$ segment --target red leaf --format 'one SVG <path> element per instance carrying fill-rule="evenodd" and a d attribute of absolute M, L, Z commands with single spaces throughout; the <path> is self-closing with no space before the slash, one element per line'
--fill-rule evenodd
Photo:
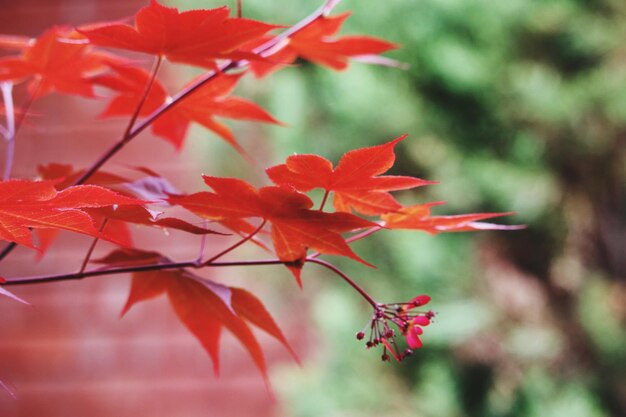
<path fill-rule="evenodd" d="M 154 134 L 167 140 L 178 149 L 182 147 L 188 127 L 193 121 L 214 132 L 242 153 L 244 152 L 227 126 L 215 120 L 214 116 L 233 119 L 277 124 L 281 124 L 258 105 L 250 101 L 230 95 L 243 74 L 234 75 L 222 74 L 211 80 L 154 121 L 151 128 Z M 101 116 L 104 117 L 133 115 L 150 77 L 148 72 L 140 68 L 118 65 L 112 67 L 117 74 L 107 74 L 92 78 L 93 82 L 107 87 L 119 93 L 111 101 Z M 145 116 L 153 112 L 170 99 L 164 86 L 156 79 L 139 114 Z"/>
<path fill-rule="evenodd" d="M 267 378 L 265 360 L 260 345 L 244 320 L 249 321 L 280 341 L 295 357 L 294 353 L 277 325 L 258 299 L 245 290 L 227 287 L 195 276 L 182 270 L 174 271 L 152 271 L 133 274 L 130 295 L 122 312 L 122 316 L 136 303 L 167 293 L 171 305 L 181 321 L 199 341 L 212 359 L 215 373 L 219 373 L 219 338 L 223 326 L 231 331 L 249 353 L 264 377 Z"/>
<path fill-rule="evenodd" d="M 525 226 L 514 225 L 512 226 L 480 222 L 479 220 L 496 217 L 510 215 L 515 213 L 479 213 L 459 215 L 443 216 L 430 216 L 430 208 L 443 203 L 427 203 L 425 204 L 404 207 L 395 213 L 389 213 L 381 216 L 385 227 L 392 229 L 409 229 L 422 230 L 432 234 L 436 234 L 444 232 L 458 232 L 480 230 L 517 230 L 525 228 Z"/>
<path fill-rule="evenodd" d="M 353 209 L 358 212 L 367 215 L 377 215 L 398 210 L 402 206 L 387 192 L 432 184 L 431 182 L 416 178 L 403 176 L 378 176 L 391 168 L 395 159 L 394 148 L 397 143 L 407 137 L 405 135 L 382 145 L 349 151 L 340 160 L 337 166 L 333 171 L 332 163 L 324 158 L 316 155 L 299 155 L 291 156 L 287 159 L 286 163 L 269 168 L 266 171 L 271 180 L 278 185 L 290 186 L 300 191 L 306 192 L 316 188 L 322 188 L 329 192 L 334 192 L 334 206 L 337 211 L 349 212 Z"/>
<path fill-rule="evenodd" d="M 103 208 L 89 211 L 90 213 L 97 212 L 109 219 L 116 220 L 126 223 L 131 223 L 149 226 L 175 229 L 198 235 L 211 234 L 216 234 L 224 235 L 226 234 L 197 226 L 177 218 L 160 218 L 150 213 L 152 212 L 141 206 L 122 206 L 114 209 L 110 208 Z"/>
<path fill-rule="evenodd" d="M 54 27 L 43 34 L 27 46 L 19 57 L 7 57 L 0 59 L 0 81 L 10 81 L 18 82 L 31 77 L 36 77 L 29 85 L 29 89 L 36 98 L 55 91 L 67 94 L 75 94 L 89 97 L 93 97 L 92 84 L 86 78 L 106 69 L 110 63 L 119 60 L 111 55 L 96 51 L 90 47 L 87 40 L 77 33 L 62 27 Z"/>
<path fill-rule="evenodd" d="M 377 55 L 386 51 L 398 48 L 398 45 L 378 38 L 366 36 L 347 36 L 338 38 L 334 37 L 350 13 L 348 12 L 335 16 L 321 16 L 310 24 L 287 39 L 280 49 L 280 45 L 273 54 L 266 56 L 266 60 L 256 60 L 251 62 L 251 68 L 256 76 L 261 77 L 295 61 L 299 57 L 320 65 L 326 66 L 336 70 L 342 70 L 347 68 L 349 58 Z M 250 50 L 271 38 L 266 38 L 249 45 Z"/>
<path fill-rule="evenodd" d="M 283 261 L 296 263 L 304 258 L 308 247 L 324 254 L 345 256 L 367 265 L 370 265 L 353 252 L 340 233 L 373 226 L 373 223 L 347 213 L 327 213 L 311 209 L 313 203 L 307 196 L 291 189 L 280 187 L 263 187 L 257 190 L 245 181 L 239 179 L 204 176 L 205 183 L 215 190 L 215 192 L 202 192 L 182 197 L 174 196 L 169 199 L 170 203 L 179 205 L 204 218 L 218 221 L 259 217 L 271 223 L 272 240 L 278 258 Z M 298 274 L 293 270 L 298 280 Z"/>
<path fill-rule="evenodd" d="M 278 326 L 260 301 L 252 294 L 244 289 L 231 287 L 231 301 L 232 307 L 238 315 L 260 328 L 281 342 L 298 363 L 299 359 L 295 352 L 291 347 Z"/>
<path fill-rule="evenodd" d="M 175 8 L 166 7 L 153 0 L 149 5 L 139 10 L 135 17 L 135 26 L 118 23 L 108 23 L 85 26 L 78 30 L 87 37 L 96 45 L 117 48 L 167 57 L 170 61 L 205 67 L 214 68 L 216 59 L 234 59 L 247 58 L 251 55 L 238 50 L 241 45 L 259 37 L 278 26 L 243 18 L 228 18 L 230 12 L 227 7 L 180 12 Z"/>
<path fill-rule="evenodd" d="M 105 188 L 93 185 L 85 185 L 69 187 L 61 191 L 56 190 L 54 181 L 9 180 L 0 183 L 0 239 L 10 241 L 33 248 L 31 233 L 28 228 L 61 229 L 81 233 L 96 237 L 105 237 L 100 235 L 91 216 L 81 209 L 119 205 L 139 205 L 145 202 L 119 194 Z"/>
<path fill-rule="evenodd" d="M 46 165 L 38 165 L 37 169 L 40 176 L 43 180 L 57 180 L 54 187 L 58 190 L 61 190 L 73 184 L 84 174 L 85 170 L 75 170 L 70 164 L 50 163 Z M 92 184 L 107 187 L 122 184 L 130 181 L 126 178 L 104 171 L 97 171 L 87 180 L 86 184 Z"/>

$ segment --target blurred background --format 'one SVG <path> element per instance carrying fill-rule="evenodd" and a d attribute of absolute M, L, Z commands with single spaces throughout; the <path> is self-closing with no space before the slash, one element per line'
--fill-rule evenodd
<path fill-rule="evenodd" d="M 224 346 L 225 376 L 215 381 L 205 354 L 168 313 L 166 302 L 139 308 L 119 323 L 115 317 L 124 300 L 127 282 L 53 284 L 44 289 L 15 289 L 27 300 L 30 293 L 45 306 L 51 292 L 57 298 L 50 311 L 68 311 L 62 291 L 91 292 L 94 301 L 87 304 L 104 330 L 96 336 L 103 345 L 86 343 L 93 334 L 79 318 L 85 306 L 54 322 L 74 350 L 79 344 L 90 359 L 98 347 L 110 355 L 76 364 L 76 352 L 59 359 L 53 371 L 23 375 L 32 359 L 10 360 L 25 349 L 18 339 L 28 331 L 29 343 L 37 345 L 36 329 L 46 310 L 40 306 L 38 315 L 2 301 L 2 332 L 0 378 L 40 393 L 47 374 L 58 389 L 35 407 L 0 399 L 7 416 L 29 416 L 65 395 L 55 410 L 73 410 L 71 391 L 59 394 L 59 381 L 78 373 L 96 399 L 84 406 L 94 415 L 132 415 L 130 410 L 150 410 L 154 415 L 249 415 L 281 417 L 346 416 L 499 416 L 609 417 L 626 415 L 626 25 L 626 3 L 622 0 L 400 0 L 370 1 L 344 0 L 335 11 L 353 10 L 341 33 L 376 35 L 403 45 L 389 56 L 411 65 L 407 71 L 355 63 L 340 73 L 306 64 L 285 69 L 260 82 L 248 77 L 236 94 L 257 101 L 289 127 L 269 127 L 243 123 L 230 124 L 244 147 L 258 159 L 254 168 L 211 133 L 194 128 L 182 153 L 172 156 L 170 146 L 155 138 L 153 153 L 163 174 L 189 191 L 200 189 L 199 172 L 241 177 L 262 185 L 262 168 L 284 161 L 292 153 L 316 153 L 336 161 L 346 150 L 383 143 L 406 132 L 410 137 L 397 146 L 397 162 L 392 172 L 441 182 L 437 185 L 399 194 L 405 204 L 447 200 L 436 214 L 456 214 L 480 211 L 514 211 L 518 213 L 502 221 L 528 225 L 525 231 L 430 236 L 419 232 L 382 232 L 354 245 L 356 253 L 378 265 L 376 271 L 342 259 L 332 260 L 382 302 L 404 301 L 420 294 L 431 294 L 437 322 L 425 331 L 423 348 L 402 364 L 380 362 L 380 352 L 367 350 L 354 336 L 369 320 L 369 307 L 346 285 L 312 265 L 305 268 L 302 293 L 284 270 L 230 271 L 211 278 L 252 288 L 264 301 L 304 359 L 299 368 L 272 341 L 262 340 L 269 353 L 277 403 L 267 400 L 259 379 L 242 350 L 228 337 Z M 37 34 L 55 22 L 72 24 L 130 16 L 142 2 L 107 2 L 106 11 L 95 1 L 87 13 L 87 1 L 28 1 L 3 9 L 1 32 Z M 294 23 L 319 6 L 320 0 L 290 2 L 243 0 L 244 16 L 284 24 Z M 33 176 L 35 162 L 59 147 L 45 144 L 34 120 L 28 135 L 41 153 L 17 165 L 16 176 Z M 63 99 L 68 107 L 84 113 L 87 121 L 103 104 Z M 191 69 L 166 67 L 170 85 L 181 85 L 195 73 Z M 220 6 L 219 1 L 170 1 L 180 8 Z M 99 152 L 81 138 L 68 139 L 79 154 Z M 104 391 L 93 377 L 96 364 L 106 359 Z M 108 139 L 124 126 L 103 121 Z M 149 343 L 161 344 L 159 352 L 141 356 Z M 131 161 L 143 149 L 140 145 L 119 159 Z M 53 107 L 58 97 L 51 97 L 38 108 Z M 178 371 L 162 364 L 173 359 Z M 139 331 L 149 320 L 148 335 Z M 160 371 L 145 371 L 158 362 Z M 143 371 L 148 375 L 144 382 L 136 377 Z"/>

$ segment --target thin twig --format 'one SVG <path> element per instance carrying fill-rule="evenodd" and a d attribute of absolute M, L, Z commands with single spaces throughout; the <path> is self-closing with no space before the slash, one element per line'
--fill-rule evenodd
<path fill-rule="evenodd" d="M 171 101 L 162 105 L 145 118 L 135 126 L 115 144 L 95 161 L 92 165 L 73 185 L 83 184 L 110 159 L 115 155 L 136 136 L 151 125 L 155 120 L 175 106 L 181 101 L 221 73 L 244 67 L 249 64 L 247 60 L 240 60 L 238 61 L 231 61 L 223 64 L 215 71 L 211 71 L 191 85 L 187 87 L 174 96 Z M 264 52 L 270 50 L 285 39 L 301 30 L 313 22 L 321 16 L 328 14 L 341 0 L 327 0 L 321 7 L 288 29 L 259 47 L 255 48 L 252 52 L 262 56 Z M 0 261 L 6 257 L 17 246 L 13 241 L 0 252 Z"/>
<path fill-rule="evenodd" d="M 242 0 L 237 0 L 237 18 L 241 18 L 242 16 Z"/>
<path fill-rule="evenodd" d="M 234 244 L 220 252 L 216 255 L 201 264 L 204 265 L 209 265 L 216 260 L 227 254 L 240 246 L 255 236 L 259 232 L 260 232 L 265 225 L 267 221 L 265 218 L 260 225 L 252 232 L 248 235 Z"/>
<path fill-rule="evenodd" d="M 37 284 L 73 280 L 78 280 L 90 277 L 121 274 L 126 273 L 141 272 L 187 268 L 192 268 L 196 269 L 206 267 L 222 267 L 280 265 L 290 265 L 292 262 L 278 260 L 279 259 L 270 259 L 268 260 L 238 261 L 226 262 L 217 262 L 207 265 L 198 265 L 196 260 L 185 261 L 181 262 L 169 262 L 156 264 L 132 266 L 116 268 L 101 268 L 81 272 L 51 275 L 47 275 L 8 279 L 2 284 L 3 286 Z"/>
<path fill-rule="evenodd" d="M 196 260 L 196 264 L 201 264 L 204 254 L 206 244 L 207 236 L 206 234 L 202 234 L 201 237 L 198 256 Z M 202 223 L 202 227 L 205 229 L 209 228 L 208 227 L 208 222 L 205 218 Z"/>
<path fill-rule="evenodd" d="M 84 272 L 85 269 L 96 246 L 99 240 L 99 237 L 95 237 L 90 246 L 84 259 L 80 269 L 79 272 Z M 105 227 L 108 222 L 108 218 L 105 218 L 102 223 L 99 229 L 99 234 L 101 234 Z"/>
<path fill-rule="evenodd" d="M 137 105 L 124 133 L 121 140 L 114 144 L 99 160 L 81 175 L 74 183 L 74 185 L 84 184 L 100 167 L 121 149 L 135 136 L 132 132 L 136 121 L 155 81 L 162 62 L 162 57 L 159 55 L 155 61 L 151 72 L 151 76 L 144 90 L 138 105 Z"/>
<path fill-rule="evenodd" d="M 346 239 L 346 243 L 350 243 L 355 241 L 360 240 L 373 234 L 385 228 L 383 226 L 379 226 L 377 227 L 373 227 L 365 231 Z M 318 257 L 322 254 L 319 252 L 313 252 L 307 257 L 313 259 Z"/>
<path fill-rule="evenodd" d="M 332 271 L 339 276 L 351 286 L 371 305 L 376 309 L 378 309 L 378 303 L 361 287 L 353 280 L 342 271 L 338 268 L 332 264 L 326 261 L 320 259 L 310 258 L 306 258 L 305 262 L 319 264 Z"/>
<path fill-rule="evenodd" d="M 326 189 L 322 200 L 319 208 L 318 211 L 323 211 L 323 209 L 328 198 L 330 191 L 331 190 Z"/>
<path fill-rule="evenodd" d="M 173 96 L 171 101 L 163 104 L 135 126 L 117 143 L 101 156 L 83 175 L 75 184 L 80 184 L 84 182 L 113 156 L 118 152 L 129 142 L 140 133 L 152 124 L 155 120 L 175 106 L 185 98 L 222 73 L 232 70 L 244 67 L 249 64 L 247 60 L 239 60 L 225 63 L 217 67 L 217 70 L 211 71 L 199 79 L 194 83 Z M 274 38 L 254 49 L 251 53 L 263 55 L 263 53 L 304 28 L 316 20 L 321 16 L 330 12 L 341 0 L 327 0 L 322 7 L 317 10 Z"/>

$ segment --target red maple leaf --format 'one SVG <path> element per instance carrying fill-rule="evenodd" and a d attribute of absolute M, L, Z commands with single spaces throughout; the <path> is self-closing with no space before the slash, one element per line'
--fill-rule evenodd
<path fill-rule="evenodd" d="M 381 218 L 384 222 L 384 227 L 391 229 L 403 229 L 422 230 L 432 234 L 436 234 L 444 232 L 459 232 L 481 230 L 517 230 L 525 228 L 525 226 L 515 225 L 503 225 L 481 222 L 480 220 L 514 214 L 510 212 L 506 213 L 478 213 L 458 215 L 438 216 L 430 216 L 431 207 L 443 204 L 442 202 L 432 202 L 429 203 L 404 207 L 396 212 L 382 215 Z"/>
<path fill-rule="evenodd" d="M 125 196 L 105 188 L 93 185 L 85 185 L 69 187 L 61 191 L 56 190 L 54 181 L 9 180 L 0 183 L 0 239 L 9 241 L 33 248 L 30 228 L 39 229 L 63 229 L 109 240 L 113 239 L 99 233 L 93 219 L 84 209 L 117 205 L 140 205 L 146 202 Z"/>
<path fill-rule="evenodd" d="M 133 244 L 129 223 L 161 228 L 181 230 L 193 234 L 223 234 L 191 224 L 181 219 L 169 217 L 165 218 L 160 217 L 161 213 L 156 213 L 138 205 L 127 206 L 91 208 L 85 210 L 92 218 L 95 224 L 100 225 L 106 220 L 106 224 L 102 230 L 103 237 L 129 248 Z M 43 180 L 55 180 L 55 189 L 61 190 L 73 184 L 77 178 L 83 174 L 84 170 L 76 170 L 69 164 L 50 163 L 46 165 L 38 165 L 38 171 Z M 102 186 L 113 187 L 125 194 L 129 185 L 136 184 L 123 177 L 104 171 L 98 171 L 91 176 L 86 183 Z M 40 252 L 39 256 L 43 255 L 56 238 L 60 229 L 43 229 L 37 231 Z M 140 195 L 134 194 L 140 198 L 151 200 L 156 200 L 164 197 L 153 194 L 144 193 Z M 154 179 L 153 184 L 158 184 L 158 180 L 162 177 L 153 177 L 159 174 L 149 171 L 150 176 L 146 179 Z"/>
<path fill-rule="evenodd" d="M 394 148 L 397 143 L 407 137 L 404 135 L 385 144 L 376 146 L 349 151 L 342 157 L 334 170 L 331 161 L 317 155 L 300 155 L 290 156 L 285 163 L 266 169 L 267 174 L 275 184 L 293 187 L 299 191 L 306 192 L 316 188 L 323 188 L 327 193 L 334 192 L 334 206 L 337 211 L 348 212 L 352 209 L 365 215 L 377 215 L 398 210 L 403 206 L 395 200 L 388 191 L 407 189 L 434 183 L 425 180 L 406 176 L 379 176 L 391 168 L 395 160 Z"/>
<path fill-rule="evenodd" d="M 214 116 L 234 119 L 279 124 L 271 115 L 253 102 L 237 97 L 230 96 L 242 74 L 229 75 L 221 74 L 192 93 L 153 122 L 151 127 L 154 134 L 167 140 L 177 148 L 181 148 L 190 123 L 195 122 L 214 132 L 240 152 L 245 153 L 227 126 L 215 120 Z M 115 73 L 102 75 L 92 78 L 93 82 L 113 90 L 119 93 L 108 104 L 101 117 L 133 115 L 151 75 L 145 69 L 121 65 L 112 65 Z M 165 87 L 156 79 L 148 94 L 140 112 L 141 117 L 149 115 L 170 99 Z"/>
<path fill-rule="evenodd" d="M 29 84 L 30 92 L 36 98 L 55 91 L 67 94 L 75 94 L 89 97 L 93 96 L 92 84 L 86 78 L 96 73 L 105 70 L 109 64 L 118 60 L 115 56 L 94 50 L 83 36 L 67 28 L 61 27 L 53 27 L 38 38 L 30 42 L 23 50 L 21 55 L 16 57 L 7 57 L 0 59 L 0 81 L 8 81 L 19 82 L 29 78 L 34 78 Z"/>
<path fill-rule="evenodd" d="M 121 314 L 126 314 L 130 308 L 138 302 L 154 298 L 162 294 L 167 294 L 171 305 L 180 320 L 200 342 L 211 358 L 214 366 L 215 374 L 219 372 L 219 341 L 222 328 L 230 330 L 249 353 L 262 374 L 266 378 L 266 366 L 261 348 L 247 323 L 253 324 L 277 339 L 297 360 L 297 356 L 290 346 L 280 329 L 264 306 L 254 295 L 240 288 L 228 287 L 194 275 L 184 270 L 176 270 L 170 271 L 159 270 L 133 273 L 130 294 Z M 155 252 L 148 252 L 132 249 L 130 250 L 117 250 L 97 262 L 106 263 L 112 266 L 150 264 L 170 261 Z"/>
<path fill-rule="evenodd" d="M 92 43 L 96 45 L 146 53 L 165 57 L 171 61 L 211 68 L 215 67 L 215 59 L 234 59 L 249 58 L 253 55 L 237 50 L 241 45 L 257 38 L 271 30 L 280 27 L 249 19 L 229 17 L 230 11 L 228 7 L 180 12 L 175 8 L 166 7 L 153 0 L 137 12 L 134 26 L 118 23 L 93 24 L 81 27 L 78 31 L 89 38 Z"/>
<path fill-rule="evenodd" d="M 291 263 L 291 270 L 300 284 L 298 263 L 305 258 L 307 249 L 310 248 L 324 254 L 345 256 L 365 264 L 370 265 L 354 253 L 340 233 L 376 225 L 348 213 L 327 213 L 312 209 L 313 203 L 307 196 L 289 188 L 272 186 L 256 189 L 245 181 L 239 179 L 204 176 L 205 183 L 216 192 L 202 192 L 180 197 L 170 197 L 170 202 L 181 206 L 204 218 L 220 221 L 256 217 L 261 218 L 271 223 L 271 233 L 273 245 L 278 258 L 282 261 Z"/>
<path fill-rule="evenodd" d="M 317 64 L 329 67 L 336 70 L 342 70 L 347 68 L 349 58 L 362 57 L 376 55 L 399 47 L 395 44 L 378 38 L 367 36 L 352 36 L 334 37 L 350 14 L 350 11 L 336 16 L 321 16 L 308 25 L 280 43 L 267 54 L 264 60 L 255 60 L 250 63 L 252 70 L 256 76 L 261 77 L 295 61 L 299 57 Z M 259 46 L 270 39 L 266 37 L 248 45 L 249 50 Z"/>

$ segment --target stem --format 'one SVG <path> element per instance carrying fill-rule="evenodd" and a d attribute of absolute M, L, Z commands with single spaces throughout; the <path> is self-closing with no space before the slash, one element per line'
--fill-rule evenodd
<path fill-rule="evenodd" d="M 237 18 L 241 18 L 242 16 L 242 0 L 237 0 Z"/>
<path fill-rule="evenodd" d="M 114 145 L 106 152 L 76 181 L 74 185 L 82 184 L 89 178 L 112 157 L 124 147 L 130 141 L 149 126 L 164 113 L 179 103 L 183 99 L 191 94 L 221 73 L 246 66 L 249 62 L 246 60 L 239 60 L 226 63 L 219 66 L 216 71 L 211 71 L 191 85 L 172 97 L 172 101 L 161 106 L 137 125 L 130 128 L 121 140 Z M 330 12 L 341 0 L 327 0 L 323 6 L 284 32 L 260 46 L 254 49 L 253 53 L 261 55 L 283 40 L 303 29 L 321 16 Z"/>
<path fill-rule="evenodd" d="M 199 251 L 198 256 L 196 260 L 196 263 L 201 264 L 204 253 L 206 244 L 206 234 L 202 234 L 201 237 Z M 208 227 L 208 222 L 205 218 L 203 221 L 203 228 L 207 229 Z"/>
<path fill-rule="evenodd" d="M 318 211 L 322 211 L 328 198 L 330 191 L 331 190 L 326 189 L 322 201 L 318 210 Z"/>
<path fill-rule="evenodd" d="M 216 255 L 206 261 L 201 264 L 203 265 L 210 265 L 214 261 L 232 251 L 246 242 L 255 236 L 265 225 L 267 221 L 265 218 L 262 222 L 255 230 L 245 237 L 231 246 L 225 249 Z"/>
<path fill-rule="evenodd" d="M 99 158 L 94 163 L 73 185 L 83 184 L 110 159 L 135 137 L 153 123 L 157 118 L 215 77 L 220 73 L 246 66 L 249 62 L 245 60 L 233 61 L 218 66 L 217 71 L 211 71 L 191 85 L 186 88 L 173 97 L 171 102 L 165 103 L 144 119 L 137 126 L 132 128 L 123 138 L 114 145 Z M 252 52 L 260 55 L 269 50 L 283 40 L 303 29 L 321 16 L 327 15 L 341 0 L 327 0 L 321 7 L 299 22 L 274 38 L 254 49 Z M 0 262 L 17 246 L 13 241 L 0 252 Z"/>
<path fill-rule="evenodd" d="M 156 264 L 111 268 L 97 269 L 74 273 L 17 278 L 8 280 L 1 285 L 3 286 L 37 284 L 71 280 L 79 280 L 84 278 L 107 275 L 113 275 L 126 273 L 141 272 L 187 268 L 218 267 L 255 266 L 290 264 L 290 262 L 283 261 L 276 259 L 270 259 L 268 260 L 242 261 L 224 262 L 217 262 L 207 265 L 199 265 L 195 260 L 179 262 L 172 262 Z"/>
<path fill-rule="evenodd" d="M 17 245 L 15 242 L 10 242 L 0 253 L 0 261 L 6 257 Z"/>
<path fill-rule="evenodd" d="M 138 117 L 145 102 L 154 83 L 161 65 L 163 57 L 159 55 L 153 65 L 151 73 L 151 77 L 148 82 L 145 88 L 141 98 L 132 116 L 126 129 L 123 137 L 128 138 L 131 131 Z"/>
<path fill-rule="evenodd" d="M 362 232 L 347 239 L 346 238 L 346 243 L 349 243 L 360 240 L 373 234 L 385 228 L 381 225 L 377 226 L 379 227 L 373 227 Z"/>
<path fill-rule="evenodd" d="M 95 237 L 90 246 L 84 259 L 79 272 L 82 273 L 85 269 L 94 250 L 99 240 L 99 237 Z M 102 233 L 109 219 L 105 218 L 101 225 L 99 229 L 99 233 Z"/>
<path fill-rule="evenodd" d="M 349 277 L 342 271 L 332 264 L 323 260 L 308 257 L 305 262 L 315 263 L 323 266 L 332 271 L 338 275 L 358 292 L 375 310 L 379 310 L 378 304 L 368 293 L 353 280 Z"/>
<path fill-rule="evenodd" d="M 158 56 L 153 66 L 150 79 L 146 85 L 142 96 L 126 128 L 121 140 L 116 143 L 107 151 L 87 170 L 75 181 L 73 185 L 79 185 L 85 183 L 98 169 L 127 144 L 129 141 L 137 135 L 133 133 L 133 128 L 144 104 L 148 96 L 150 90 L 153 85 L 162 62 L 162 57 Z"/>
<path fill-rule="evenodd" d="M 369 236 L 383 229 L 383 225 L 378 227 L 373 227 L 365 231 L 346 239 L 346 243 L 350 243 L 364 238 Z M 319 252 L 313 252 L 312 254 L 307 257 L 310 258 L 316 258 L 320 256 L 322 254 Z"/>

